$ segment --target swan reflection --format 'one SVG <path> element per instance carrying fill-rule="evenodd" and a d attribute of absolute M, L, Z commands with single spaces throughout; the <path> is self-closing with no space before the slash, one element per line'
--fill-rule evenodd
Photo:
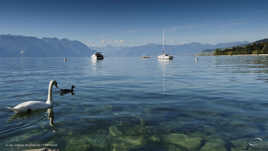
<path fill-rule="evenodd" d="M 52 108 L 37 110 L 29 112 L 15 113 L 8 119 L 8 122 L 12 122 L 16 120 L 28 120 L 34 117 L 41 116 L 40 120 L 45 119 L 47 119 L 42 117 L 46 116 L 47 116 L 47 117 L 49 121 L 49 124 L 52 129 L 53 132 L 56 132 L 56 128 L 54 122 L 54 117 L 53 106 Z M 47 112 L 47 115 L 43 113 L 44 113 Z M 43 114 L 43 116 L 41 115 Z"/>
<path fill-rule="evenodd" d="M 54 115 L 53 108 L 51 108 L 47 109 L 47 110 L 49 122 L 50 127 L 51 126 L 53 132 L 56 132 L 56 128 L 54 122 Z"/>

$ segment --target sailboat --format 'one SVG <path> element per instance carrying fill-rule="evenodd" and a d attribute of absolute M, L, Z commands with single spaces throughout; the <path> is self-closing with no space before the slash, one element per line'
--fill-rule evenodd
<path fill-rule="evenodd" d="M 158 59 L 161 60 L 172 60 L 173 58 L 173 56 L 169 55 L 166 53 L 165 44 L 165 39 L 164 30 L 162 33 L 162 54 L 158 56 Z"/>

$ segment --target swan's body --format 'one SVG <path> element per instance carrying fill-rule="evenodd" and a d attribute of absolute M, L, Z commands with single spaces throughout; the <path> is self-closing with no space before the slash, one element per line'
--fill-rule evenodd
<path fill-rule="evenodd" d="M 10 109 L 16 112 L 26 112 L 26 111 L 28 112 L 34 110 L 45 109 L 51 107 L 51 104 L 47 104 L 46 102 L 36 101 L 28 101 L 23 103 L 22 103 L 15 106 L 16 107 L 10 108 Z"/>
<path fill-rule="evenodd" d="M 55 80 L 51 80 L 49 84 L 48 93 L 48 97 L 46 102 L 38 101 L 29 101 L 19 104 L 12 108 L 10 106 L 9 109 L 13 110 L 13 111 L 18 113 L 23 112 L 28 112 L 34 110 L 46 109 L 52 107 L 53 103 L 52 96 L 52 88 L 54 84 L 57 88 L 57 82 Z"/>

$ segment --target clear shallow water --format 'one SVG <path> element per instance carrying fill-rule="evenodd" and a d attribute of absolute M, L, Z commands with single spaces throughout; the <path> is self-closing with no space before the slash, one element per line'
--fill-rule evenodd
<path fill-rule="evenodd" d="M 173 150 L 187 151 L 192 150 L 213 150 L 220 149 L 228 151 L 245 150 L 268 150 L 268 132 L 268 57 L 247 56 L 200 57 L 198 63 L 194 63 L 194 57 L 188 57 L 176 57 L 172 62 L 160 62 L 155 59 L 127 58 L 107 58 L 99 62 L 93 62 L 88 58 L 69 58 L 68 62 L 64 63 L 62 58 L 0 58 L 0 143 L 2 150 L 19 150 L 45 147 L 63 150 L 152 150 L 156 151 Z M 18 116 L 6 109 L 7 106 L 13 106 L 26 100 L 46 100 L 48 83 L 52 79 L 57 80 L 60 88 L 70 88 L 73 83 L 76 87 L 74 95 L 68 95 L 60 96 L 56 89 L 54 89 L 54 105 L 53 109 L 55 129 L 50 126 L 47 111 L 41 111 L 36 113 Z M 263 141 L 254 144 L 254 138 L 261 137 Z M 247 143 L 253 143 L 254 147 L 249 147 Z M 24 145 L 35 144 L 36 146 L 28 147 Z"/>

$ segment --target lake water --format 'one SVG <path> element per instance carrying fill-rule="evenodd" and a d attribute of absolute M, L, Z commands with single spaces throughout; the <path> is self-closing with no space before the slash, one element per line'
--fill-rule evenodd
<path fill-rule="evenodd" d="M 214 150 L 229 151 L 252 150 L 268 150 L 268 57 L 260 56 L 234 56 L 200 57 L 197 63 L 191 55 L 181 57 L 175 57 L 173 61 L 167 62 L 159 61 L 154 58 L 146 59 L 138 58 L 106 58 L 102 61 L 93 62 L 88 58 L 69 58 L 65 64 L 62 58 L 0 58 L 0 146 L 1 150 L 21 150 L 37 148 L 51 148 L 55 150 L 67 150 L 80 151 L 87 150 L 138 151 L 142 150 L 161 151 L 203 151 Z M 17 115 L 5 108 L 30 100 L 46 100 L 49 80 L 57 80 L 59 88 L 69 88 L 75 84 L 75 94 L 61 96 L 56 88 L 53 91 L 54 106 L 52 110 L 53 116 L 45 111 L 34 112 L 29 114 Z M 50 124 L 53 117 L 54 125 Z"/>

